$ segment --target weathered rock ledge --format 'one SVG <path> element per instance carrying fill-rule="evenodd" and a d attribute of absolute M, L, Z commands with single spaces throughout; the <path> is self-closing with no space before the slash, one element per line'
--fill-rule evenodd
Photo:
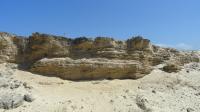
<path fill-rule="evenodd" d="M 29 71 L 51 76 L 57 76 L 66 79 L 76 80 L 95 79 L 111 79 L 120 78 L 118 79 L 127 78 L 136 79 L 144 76 L 150 73 L 153 66 L 164 63 L 172 63 L 177 66 L 170 66 L 163 69 L 167 72 L 177 72 L 180 70 L 178 66 L 182 66 L 186 63 L 193 62 L 199 62 L 200 58 L 199 53 L 194 51 L 190 52 L 180 51 L 170 48 L 164 48 L 157 46 L 151 44 L 150 40 L 144 38 L 140 36 L 130 38 L 126 41 L 118 41 L 108 37 L 97 37 L 94 39 L 84 37 L 80 37 L 75 39 L 45 34 L 35 33 L 28 37 L 23 37 L 3 32 L 0 32 L 0 63 L 5 62 L 9 62 L 18 64 L 25 69 Z"/>
<path fill-rule="evenodd" d="M 151 67 L 144 66 L 143 64 L 137 61 L 131 60 L 110 60 L 101 58 L 85 59 L 79 59 L 75 60 L 68 58 L 54 58 L 50 59 L 44 59 L 40 60 L 35 63 L 34 64 L 31 69 L 32 72 L 36 72 L 41 74 L 45 74 L 53 76 L 57 76 L 65 79 L 76 80 L 80 80 L 99 79 L 122 79 L 127 78 L 136 79 L 142 77 L 146 74 L 150 73 L 151 69 Z"/>

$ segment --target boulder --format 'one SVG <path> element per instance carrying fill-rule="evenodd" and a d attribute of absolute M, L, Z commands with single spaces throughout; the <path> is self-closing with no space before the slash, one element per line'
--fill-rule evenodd
<path fill-rule="evenodd" d="M 16 66 L 15 64 L 7 63 L 2 63 L 4 64 L 0 64 L 0 109 L 11 109 L 16 108 L 22 105 L 24 101 L 24 100 L 29 101 L 33 101 L 34 99 L 34 98 L 31 93 L 31 90 L 27 90 L 27 89 L 24 85 L 23 87 L 24 83 L 22 81 L 18 80 L 14 77 L 13 78 L 14 70 L 12 70 L 16 68 Z"/>
<path fill-rule="evenodd" d="M 13 93 L 7 93 L 2 95 L 0 95 L 0 108 L 7 109 L 17 108 L 18 107 L 23 104 L 24 98 L 22 95 Z"/>
<path fill-rule="evenodd" d="M 35 99 L 33 95 L 29 94 L 25 94 L 24 96 L 24 100 L 28 102 L 33 102 Z"/>
<path fill-rule="evenodd" d="M 46 58 L 36 62 L 31 68 L 31 72 L 34 72 L 47 75 L 50 76 L 56 76 L 60 77 L 64 79 L 75 80 L 81 80 L 100 79 L 127 79 L 125 78 L 136 79 L 142 77 L 151 72 L 151 67 L 148 67 L 137 61 L 129 60 L 112 60 L 101 58 L 84 59 L 80 59 L 74 60 L 70 58 L 60 58 L 46 59 Z"/>
<path fill-rule="evenodd" d="M 181 66 L 180 68 L 179 64 L 173 63 L 168 63 L 163 67 L 163 71 L 170 73 L 175 72 L 177 72 L 181 70 Z"/>

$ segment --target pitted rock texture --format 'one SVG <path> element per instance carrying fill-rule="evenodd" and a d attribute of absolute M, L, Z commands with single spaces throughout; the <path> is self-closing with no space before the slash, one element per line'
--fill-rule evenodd
<path fill-rule="evenodd" d="M 177 72 L 181 70 L 181 67 L 177 64 L 171 63 L 166 64 L 163 68 L 163 71 L 170 73 L 175 72 Z"/>
<path fill-rule="evenodd" d="M 133 37 L 125 41 L 118 41 L 108 37 L 97 37 L 93 39 L 85 37 L 81 37 L 73 39 L 64 37 L 38 33 L 34 33 L 28 37 L 23 37 L 14 35 L 7 33 L 0 33 L 0 62 L 11 62 L 19 64 L 21 68 L 31 71 L 37 72 L 41 74 L 59 76 L 66 79 L 88 79 L 109 78 L 140 78 L 136 75 L 141 74 L 143 75 L 149 73 L 149 68 L 156 65 L 164 63 L 174 62 L 180 66 L 182 66 L 187 63 L 194 62 L 199 62 L 200 56 L 198 52 L 194 52 L 179 51 L 175 49 L 169 48 L 164 48 L 151 44 L 150 40 L 144 38 L 140 36 Z M 116 60 L 121 60 L 124 64 L 128 66 L 128 62 L 136 61 L 138 66 L 145 66 L 144 73 L 141 73 L 141 70 L 135 70 L 134 66 L 132 71 L 126 68 L 124 72 L 118 71 L 122 69 L 117 65 Z M 75 65 L 79 67 L 72 67 L 72 69 L 66 69 L 70 66 L 64 61 L 60 62 L 65 64 L 62 67 L 60 66 L 57 67 L 57 58 L 62 58 L 59 60 L 63 60 L 63 58 L 70 59 L 72 63 L 77 62 L 81 60 L 88 59 L 86 62 L 87 66 L 84 65 L 84 71 L 82 67 L 83 63 L 78 63 Z M 96 66 L 94 63 L 90 64 L 90 60 L 97 59 L 97 58 L 106 59 L 108 63 L 104 63 L 99 70 L 96 67 L 95 71 L 92 66 Z M 70 72 L 66 74 L 73 73 L 74 76 L 70 76 L 74 78 L 72 78 L 68 75 L 63 75 L 62 71 L 73 71 L 81 71 L 81 73 Z M 48 74 L 45 67 L 49 67 L 60 68 L 58 69 L 52 69 Z M 50 59 L 44 62 L 43 61 L 44 58 Z M 108 68 L 113 65 L 113 68 Z M 43 66 L 43 70 L 40 66 Z M 53 59 L 56 58 L 56 61 Z M 101 59 L 98 63 L 100 63 Z M 84 76 L 80 75 L 83 74 Z"/>
<path fill-rule="evenodd" d="M 144 38 L 139 36 L 138 37 L 129 39 L 127 41 L 127 48 L 130 50 L 142 50 L 140 51 L 144 50 L 148 50 L 151 51 L 152 49 L 152 43 L 151 45 L 150 40 L 146 39 L 142 39 Z"/>
<path fill-rule="evenodd" d="M 13 39 L 14 35 L 8 33 L 2 32 L 0 32 L 0 63 L 5 62 L 15 62 L 16 60 L 16 55 L 18 54 L 17 52 L 17 48 L 14 44 L 12 40 L 12 37 Z"/>
<path fill-rule="evenodd" d="M 17 65 L 16 64 L 2 63 L 4 64 L 0 64 L 0 109 L 11 109 L 16 108 L 24 104 L 22 103 L 25 101 L 27 101 L 28 103 L 26 94 L 29 93 L 29 96 L 31 96 L 31 89 L 29 89 L 25 87 L 23 82 L 18 80 L 13 77 L 13 75 L 17 67 Z M 33 101 L 32 99 L 31 101 Z"/>
<path fill-rule="evenodd" d="M 53 57 L 64 57 L 69 56 L 69 43 L 67 38 L 56 36 L 49 35 L 36 33 L 34 33 L 28 38 L 24 37 L 24 38 L 16 36 L 13 40 L 18 49 L 19 53 L 18 54 L 18 63 L 29 63 L 31 64 L 38 60 L 43 58 L 46 57 L 52 58 Z"/>
<path fill-rule="evenodd" d="M 7 109 L 17 108 L 18 107 L 22 105 L 24 100 L 24 97 L 22 95 L 14 93 L 7 93 L 0 96 L 0 108 Z"/>
<path fill-rule="evenodd" d="M 34 72 L 55 76 L 58 76 L 65 79 L 76 80 L 80 80 L 99 79 L 114 79 L 118 78 L 119 79 L 123 79 L 127 78 L 136 79 L 142 77 L 146 74 L 150 73 L 151 69 L 150 67 L 145 66 L 141 63 L 137 61 L 129 60 L 110 60 L 101 58 L 85 59 L 81 59 L 75 60 L 68 58 L 54 58 L 52 59 L 43 59 L 37 62 L 32 66 L 31 71 Z"/>

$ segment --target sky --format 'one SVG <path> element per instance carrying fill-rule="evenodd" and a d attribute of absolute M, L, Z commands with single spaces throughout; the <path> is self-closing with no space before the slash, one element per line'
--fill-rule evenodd
<path fill-rule="evenodd" d="M 163 46 L 167 46 L 174 47 L 182 49 L 200 49 L 200 0 L 0 0 L 0 31 L 13 33 L 19 35 L 26 36 L 30 35 L 34 32 L 38 32 L 59 35 L 73 38 L 83 36 L 91 37 L 102 36 L 112 37 L 119 40 L 125 40 L 134 36 L 139 35 L 151 40 L 155 44 Z"/>

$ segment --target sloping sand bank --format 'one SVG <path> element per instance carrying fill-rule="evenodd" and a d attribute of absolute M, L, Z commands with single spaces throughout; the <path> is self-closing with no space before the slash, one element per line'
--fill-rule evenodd
<path fill-rule="evenodd" d="M 85 81 L 76 82 L 67 80 L 63 80 L 59 78 L 53 77 L 48 77 L 35 74 L 15 69 L 13 72 L 12 78 L 27 83 L 31 88 L 32 93 L 36 99 L 32 102 L 24 102 L 23 105 L 17 108 L 9 110 L 6 110 L 6 112 L 200 112 L 200 64 L 194 63 L 190 63 L 192 64 L 185 65 L 183 70 L 177 73 L 166 73 L 158 69 L 160 65 L 155 68 L 152 73 L 140 79 L 136 80 L 107 80 Z M 5 110 L 1 109 L 0 111 L 4 112 Z M 1 68 L 5 66 L 2 64 Z"/>

